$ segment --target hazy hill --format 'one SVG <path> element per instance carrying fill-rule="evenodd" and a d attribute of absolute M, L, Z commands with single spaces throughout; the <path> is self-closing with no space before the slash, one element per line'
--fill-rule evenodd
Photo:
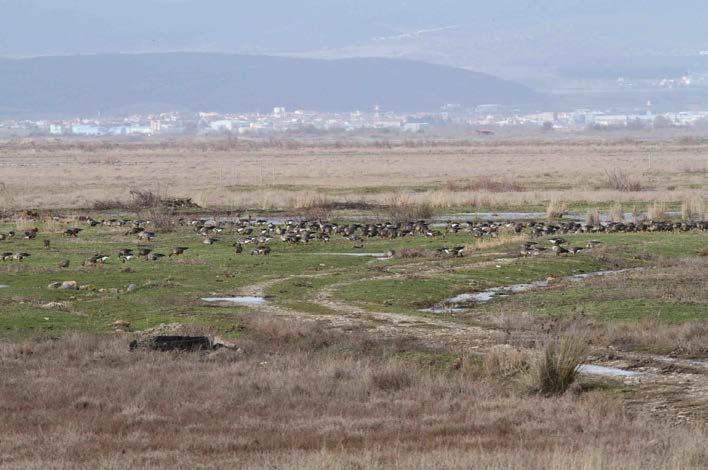
<path fill-rule="evenodd" d="M 439 109 L 442 104 L 457 103 L 466 106 L 490 103 L 523 105 L 539 98 L 528 88 L 487 75 L 451 67 L 397 59 L 367 59 L 321 60 L 264 56 L 203 53 L 165 53 L 161 54 L 122 54 L 44 57 L 25 59 L 0 60 L 0 112 L 11 114 L 93 115 L 99 112 L 108 113 L 123 109 L 151 111 L 156 110 L 270 111 L 274 106 L 284 106 L 290 109 L 307 109 L 341 111 L 372 108 L 377 104 L 386 109 L 410 111 Z"/>

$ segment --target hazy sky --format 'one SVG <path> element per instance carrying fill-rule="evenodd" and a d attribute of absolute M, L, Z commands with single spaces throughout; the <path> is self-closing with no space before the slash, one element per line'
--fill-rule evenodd
<path fill-rule="evenodd" d="M 185 50 L 321 54 L 323 50 L 352 55 L 418 56 L 441 62 L 468 65 L 473 62 L 538 60 L 562 61 L 579 54 L 601 57 L 609 55 L 691 53 L 708 47 L 708 0 L 374 0 L 52 0 L 0 0 L 0 57 L 83 53 Z"/>

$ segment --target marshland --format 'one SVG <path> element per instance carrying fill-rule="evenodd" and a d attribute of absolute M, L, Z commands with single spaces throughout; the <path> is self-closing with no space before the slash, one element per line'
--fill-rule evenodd
<path fill-rule="evenodd" d="M 685 137 L 648 140 L 613 139 L 338 142 L 256 142 L 231 139 L 123 140 L 20 140 L 0 142 L 0 424 L 0 466 L 11 468 L 92 468 L 224 466 L 246 468 L 470 468 L 470 461 L 481 468 L 705 468 L 708 407 L 708 229 L 706 221 L 708 141 Z M 206 341 L 155 347 L 166 338 L 202 338 Z"/>

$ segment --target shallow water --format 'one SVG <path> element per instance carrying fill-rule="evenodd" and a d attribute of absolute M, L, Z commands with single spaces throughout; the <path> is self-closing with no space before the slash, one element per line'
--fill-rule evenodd
<path fill-rule="evenodd" d="M 479 212 L 475 213 L 460 213 L 448 214 L 434 217 L 432 222 L 444 222 L 451 221 L 455 222 L 474 221 L 510 221 L 533 220 L 544 220 L 546 216 L 545 212 Z M 583 214 L 572 213 L 563 215 L 563 219 L 577 221 L 585 221 L 587 215 Z M 604 223 L 609 222 L 610 218 L 609 214 L 600 214 L 600 221 Z M 633 213 L 625 213 L 623 218 L 627 221 L 633 221 L 635 217 Z M 681 213 L 675 212 L 666 212 L 667 216 L 672 217 L 679 215 Z M 647 219 L 644 215 L 638 215 L 637 220 L 639 221 Z"/>
<path fill-rule="evenodd" d="M 446 300 L 430 308 L 421 310 L 428 313 L 452 313 L 464 311 L 461 305 L 472 302 L 481 303 L 489 302 L 498 296 L 503 296 L 509 293 L 519 293 L 529 291 L 535 289 L 548 287 L 551 283 L 547 280 L 541 280 L 533 282 L 490 288 L 483 291 L 471 293 L 464 293 Z M 626 269 L 611 271 L 600 271 L 596 272 L 579 274 L 562 278 L 559 280 L 566 280 L 579 281 L 595 277 L 628 272 L 639 268 L 633 269 Z"/>
<path fill-rule="evenodd" d="M 601 366 L 587 364 L 579 365 L 576 370 L 579 373 L 589 375 L 596 375 L 610 377 L 632 377 L 642 375 L 640 372 L 631 371 L 617 368 Z"/>
<path fill-rule="evenodd" d="M 266 299 L 262 297 L 252 296 L 236 296 L 232 297 L 220 297 L 202 298 L 202 300 L 211 303 L 222 303 L 240 305 L 260 305 L 266 303 Z"/>
<path fill-rule="evenodd" d="M 383 258 L 387 257 L 385 253 L 313 253 L 313 255 L 324 256 L 341 256 L 362 257 L 366 257 Z"/>

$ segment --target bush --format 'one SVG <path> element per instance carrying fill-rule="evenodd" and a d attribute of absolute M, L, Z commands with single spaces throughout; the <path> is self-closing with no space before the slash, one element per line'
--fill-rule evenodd
<path fill-rule="evenodd" d="M 398 222 L 403 222 L 417 220 L 430 219 L 434 214 L 434 209 L 430 203 L 414 203 L 409 197 L 400 194 L 396 194 L 389 199 L 386 209 L 387 216 L 392 220 Z"/>
<path fill-rule="evenodd" d="M 494 345 L 484 357 L 483 365 L 485 374 L 489 377 L 497 379 L 504 379 L 515 376 L 522 372 L 527 372 L 529 368 L 528 355 L 519 349 L 506 345 Z"/>
<path fill-rule="evenodd" d="M 665 204 L 661 203 L 655 203 L 648 207 L 647 214 L 647 218 L 650 220 L 663 220 L 667 218 L 666 209 Z"/>
<path fill-rule="evenodd" d="M 371 376 L 371 379 L 373 386 L 380 390 L 387 391 L 398 391 L 408 387 L 412 384 L 412 379 L 410 373 L 403 366 L 395 364 L 391 364 L 380 370 L 373 372 Z"/>
<path fill-rule="evenodd" d="M 546 395 L 561 395 L 575 382 L 578 367 L 585 359 L 587 352 L 587 345 L 584 339 L 573 336 L 568 336 L 548 343 L 533 363 L 530 369 L 530 384 L 533 391 Z"/>
<path fill-rule="evenodd" d="M 588 211 L 585 222 L 589 225 L 596 226 L 600 225 L 601 221 L 601 217 L 599 211 L 595 210 L 591 210 L 593 211 Z"/>
<path fill-rule="evenodd" d="M 625 216 L 624 211 L 621 204 L 615 203 L 610 210 L 609 215 L 609 220 L 613 222 L 625 222 Z"/>
<path fill-rule="evenodd" d="M 606 170 L 605 173 L 608 186 L 612 189 L 625 192 L 632 192 L 641 191 L 643 188 L 641 182 L 630 177 L 628 173 L 623 170 L 616 169 L 612 171 Z"/>
<path fill-rule="evenodd" d="M 682 203 L 681 209 L 682 219 L 685 220 L 702 220 L 704 216 L 704 203 L 703 199 L 699 197 L 694 197 L 696 198 L 685 199 Z"/>
<path fill-rule="evenodd" d="M 559 200 L 553 199 L 548 204 L 546 210 L 546 219 L 554 219 L 561 218 L 565 213 L 568 209 L 567 204 Z"/>

